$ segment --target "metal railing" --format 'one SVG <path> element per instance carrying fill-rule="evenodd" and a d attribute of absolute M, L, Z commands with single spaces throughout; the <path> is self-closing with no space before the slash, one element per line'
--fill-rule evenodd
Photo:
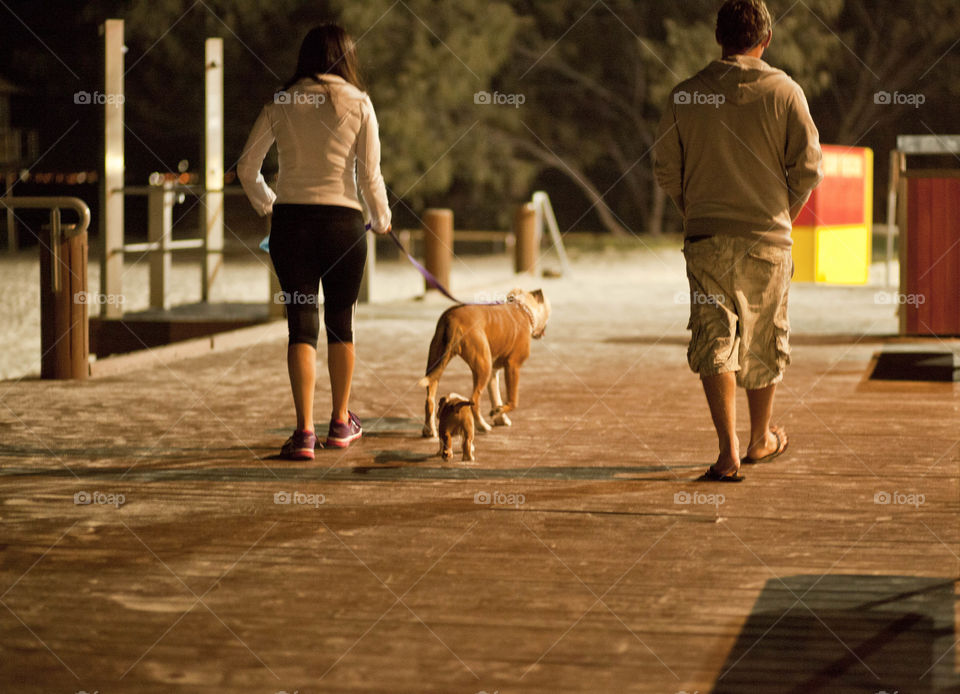
<path fill-rule="evenodd" d="M 19 208 L 50 209 L 51 244 L 50 248 L 54 269 L 60 264 L 59 253 L 60 244 L 64 239 L 86 232 L 89 228 L 91 217 L 89 208 L 83 200 L 75 197 L 61 196 L 40 197 L 32 196 L 16 197 L 0 197 L 0 207 L 10 210 Z M 76 225 L 62 225 L 61 214 L 62 209 L 71 209 L 77 212 L 80 218 Z M 60 288 L 60 273 L 55 271 L 51 273 L 52 291 L 58 292 Z"/>

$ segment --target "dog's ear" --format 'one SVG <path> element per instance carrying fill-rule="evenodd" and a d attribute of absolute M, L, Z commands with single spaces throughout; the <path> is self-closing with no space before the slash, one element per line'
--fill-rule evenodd
<path fill-rule="evenodd" d="M 545 298 L 542 289 L 537 289 L 530 293 L 539 303 L 544 303 Z"/>
<path fill-rule="evenodd" d="M 447 396 L 442 396 L 438 403 L 438 411 L 444 408 L 447 402 Z"/>

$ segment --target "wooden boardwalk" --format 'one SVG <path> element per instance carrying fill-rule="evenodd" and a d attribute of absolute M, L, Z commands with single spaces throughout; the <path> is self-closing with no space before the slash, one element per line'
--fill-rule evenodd
<path fill-rule="evenodd" d="M 321 451 L 313 465 L 269 459 L 287 434 L 291 415 L 282 339 L 79 384 L 27 381 L 0 383 L 0 688 L 4 692 L 531 692 L 960 692 L 960 425 L 960 384 L 881 384 L 864 381 L 880 339 L 797 339 L 788 379 L 778 392 L 777 419 L 791 435 L 791 451 L 782 462 L 749 470 L 744 484 L 703 486 L 690 482 L 709 464 L 715 443 L 699 384 L 685 366 L 682 321 L 670 331 L 648 331 L 624 301 L 598 309 L 559 297 L 547 335 L 521 374 L 521 404 L 512 426 L 477 439 L 478 464 L 444 463 L 435 455 L 436 443 L 419 438 L 422 393 L 416 386 L 439 307 L 414 303 L 362 309 L 354 407 L 364 420 L 366 436 L 347 451 Z M 440 389 L 466 391 L 467 369 L 454 363 Z M 317 412 L 328 405 L 322 388 Z"/>

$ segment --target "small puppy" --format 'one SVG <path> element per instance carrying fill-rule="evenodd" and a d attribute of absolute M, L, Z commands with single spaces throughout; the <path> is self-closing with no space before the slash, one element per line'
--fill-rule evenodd
<path fill-rule="evenodd" d="M 473 391 L 470 398 L 477 425 L 485 432 L 491 429 L 480 413 L 479 400 L 483 388 L 487 386 L 492 406 L 491 414 L 495 424 L 507 426 L 511 423 L 506 413 L 516 408 L 518 401 L 518 371 L 530 354 L 531 340 L 543 337 L 550 314 L 550 304 L 540 289 L 531 292 L 515 289 L 508 294 L 506 303 L 491 305 L 458 305 L 446 310 L 440 317 L 430 346 L 426 374 L 417 384 L 427 389 L 423 437 L 437 437 L 435 401 L 439 380 L 449 361 L 458 354 L 468 365 L 473 373 Z M 499 369 L 504 369 L 508 403 L 502 403 L 499 387 Z"/>
<path fill-rule="evenodd" d="M 475 434 L 474 417 L 474 407 L 470 401 L 456 393 L 452 393 L 447 396 L 441 398 L 439 402 L 439 432 L 440 446 L 439 455 L 445 460 L 452 459 L 452 442 L 454 437 L 459 434 L 461 438 L 463 461 L 475 461 L 474 438 Z"/>

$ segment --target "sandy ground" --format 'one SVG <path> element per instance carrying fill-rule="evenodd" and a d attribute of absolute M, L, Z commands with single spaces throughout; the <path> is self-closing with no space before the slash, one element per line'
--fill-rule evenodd
<path fill-rule="evenodd" d="M 453 263 L 451 290 L 465 301 L 494 301 L 513 285 L 549 287 L 550 294 L 562 299 L 574 317 L 578 311 L 593 311 L 608 298 L 610 306 L 635 306 L 626 315 L 611 315 L 611 325 L 633 324 L 641 334 L 682 335 L 685 331 L 688 295 L 682 256 L 678 247 L 646 248 L 639 244 L 634 250 L 611 249 L 591 252 L 571 252 L 573 271 L 563 278 L 540 281 L 526 276 L 516 278 L 512 273 L 511 258 L 505 255 L 456 257 Z M 791 319 L 794 332 L 804 334 L 888 335 L 897 333 L 896 313 L 883 289 L 883 266 L 875 263 L 868 286 L 853 287 L 794 284 L 791 296 Z M 0 379 L 10 379 L 40 373 L 39 264 L 35 250 L 0 256 L 0 319 L 5 327 L 0 335 Z M 214 301 L 247 302 L 266 301 L 269 294 L 269 259 L 260 252 L 248 256 L 228 257 L 214 293 Z M 423 293 L 423 281 L 417 272 L 405 261 L 378 261 L 372 297 L 377 304 L 413 298 Z M 148 266 L 145 258 L 129 258 L 123 280 L 123 299 L 128 312 L 148 307 Z M 199 301 L 202 286 L 198 263 L 174 262 L 170 291 L 173 304 Z M 99 292 L 99 264 L 92 259 L 89 266 L 89 292 Z M 543 267 L 558 268 L 556 257 L 546 257 Z M 99 309 L 91 305 L 91 316 Z M 447 301 L 437 296 L 438 305 Z"/>

